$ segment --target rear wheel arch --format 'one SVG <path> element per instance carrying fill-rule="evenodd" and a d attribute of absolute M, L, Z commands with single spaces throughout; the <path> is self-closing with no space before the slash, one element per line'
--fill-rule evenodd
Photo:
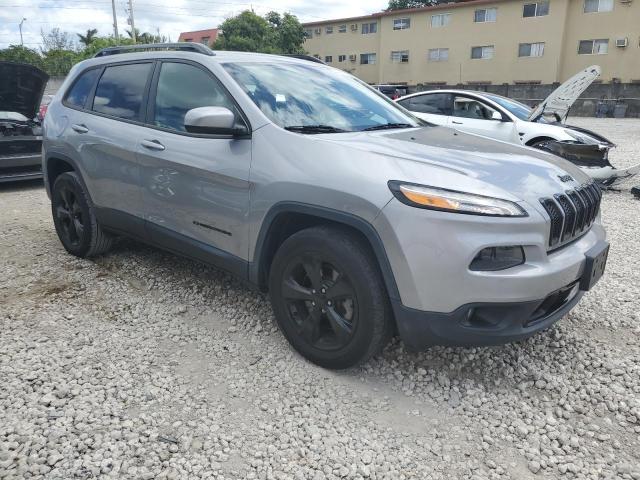
<path fill-rule="evenodd" d="M 250 265 L 249 277 L 262 291 L 266 291 L 271 263 L 277 250 L 282 243 L 293 234 L 310 227 L 321 225 L 330 225 L 354 233 L 371 256 L 375 260 L 390 299 L 399 299 L 399 293 L 384 246 L 374 227 L 367 221 L 355 215 L 327 208 L 299 203 L 286 203 L 275 204 L 265 217 L 257 239 L 253 262 Z"/>

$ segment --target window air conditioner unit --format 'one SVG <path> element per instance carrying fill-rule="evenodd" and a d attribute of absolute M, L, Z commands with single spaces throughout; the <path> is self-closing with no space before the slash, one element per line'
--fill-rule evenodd
<path fill-rule="evenodd" d="M 350 56 L 349 54 L 349 59 L 351 62 L 355 62 L 357 59 L 357 55 L 355 54 L 351 54 Z"/>
<path fill-rule="evenodd" d="M 628 38 L 624 37 L 626 38 L 620 38 L 616 39 L 616 47 L 618 47 L 623 48 L 628 46 Z"/>
<path fill-rule="evenodd" d="M 358 29 L 358 24 L 351 24 L 350 29 L 351 27 L 351 31 L 357 31 Z"/>

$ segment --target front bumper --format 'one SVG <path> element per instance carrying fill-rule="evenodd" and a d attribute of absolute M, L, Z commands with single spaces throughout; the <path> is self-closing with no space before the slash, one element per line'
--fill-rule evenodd
<path fill-rule="evenodd" d="M 39 179 L 43 177 L 42 170 L 42 155 L 39 153 L 3 156 L 0 156 L 0 183 L 27 180 Z"/>
<path fill-rule="evenodd" d="M 542 215 L 529 209 L 530 216 L 522 218 L 502 218 L 455 214 L 411 208 L 392 199 L 375 221 L 375 226 L 385 246 L 400 296 L 391 300 L 399 332 L 405 343 L 415 348 L 431 345 L 486 345 L 499 344 L 525 338 L 549 326 L 567 313 L 583 297 L 576 284 L 585 270 L 586 254 L 606 237 L 598 217 L 587 234 L 552 252 L 548 252 L 549 224 Z M 501 271 L 470 271 L 469 265 L 477 253 L 485 247 L 523 245 L 526 259 L 524 264 Z"/>

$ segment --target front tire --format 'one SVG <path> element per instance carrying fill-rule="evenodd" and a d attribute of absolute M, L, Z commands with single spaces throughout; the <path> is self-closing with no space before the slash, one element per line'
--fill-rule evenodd
<path fill-rule="evenodd" d="M 62 245 L 71 254 L 83 258 L 91 257 L 102 254 L 109 250 L 113 242 L 113 237 L 102 230 L 95 215 L 95 210 L 88 194 L 78 176 L 75 172 L 65 172 L 56 178 L 52 190 L 52 212 L 55 228 Z"/>
<path fill-rule="evenodd" d="M 307 359 L 323 367 L 333 369 L 344 369 L 365 361 L 382 350 L 389 340 L 392 330 L 391 312 L 388 297 L 375 261 L 362 241 L 355 235 L 343 229 L 326 226 L 319 226 L 297 232 L 282 243 L 273 260 L 269 277 L 269 287 L 271 300 L 278 325 L 287 339 L 296 350 Z"/>

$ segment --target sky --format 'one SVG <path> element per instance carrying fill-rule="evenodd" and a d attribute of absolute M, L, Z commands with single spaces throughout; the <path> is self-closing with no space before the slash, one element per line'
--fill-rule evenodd
<path fill-rule="evenodd" d="M 385 9 L 389 0 L 256 0 L 208 0 L 133 0 L 134 19 L 137 29 L 165 35 L 176 42 L 180 32 L 212 28 L 217 26 L 229 17 L 251 8 L 258 14 L 262 15 L 272 10 L 282 13 L 289 12 L 297 16 L 301 22 L 362 15 Z M 71 33 L 85 33 L 87 29 L 97 28 L 99 36 L 113 34 L 111 0 L 0 0 L 0 49 L 12 44 L 20 44 L 19 23 L 24 17 L 23 30 L 24 45 L 37 50 L 41 43 L 41 28 L 46 32 L 56 27 Z M 122 36 L 128 28 L 127 0 L 116 0 L 116 10 L 119 32 Z"/>

